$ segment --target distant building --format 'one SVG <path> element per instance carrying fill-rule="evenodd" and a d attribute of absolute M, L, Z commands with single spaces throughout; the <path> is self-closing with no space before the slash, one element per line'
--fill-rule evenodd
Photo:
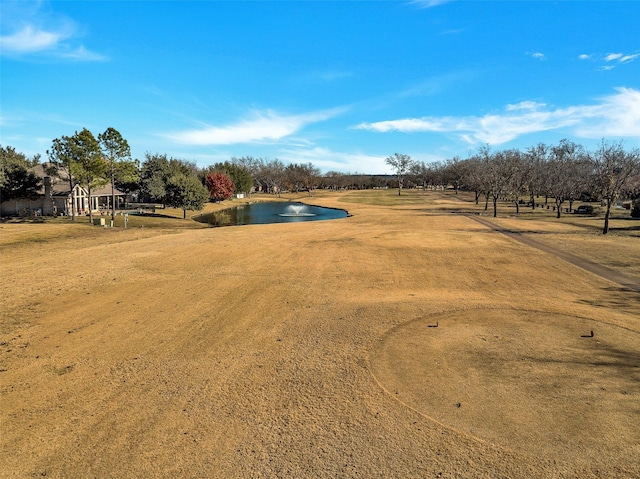
<path fill-rule="evenodd" d="M 9 216 L 42 215 L 46 216 L 71 215 L 71 206 L 75 203 L 75 210 L 78 215 L 88 214 L 90 205 L 93 213 L 108 212 L 111 208 L 112 189 L 110 184 L 103 187 L 92 189 L 90 202 L 87 189 L 76 183 L 71 190 L 68 177 L 61 173 L 62 178 L 47 175 L 46 170 L 47 164 L 38 164 L 30 170 L 42 179 L 42 186 L 36 198 L 19 198 L 3 201 L 0 205 L 2 216 Z M 115 188 L 116 207 L 126 199 L 126 194 Z"/>

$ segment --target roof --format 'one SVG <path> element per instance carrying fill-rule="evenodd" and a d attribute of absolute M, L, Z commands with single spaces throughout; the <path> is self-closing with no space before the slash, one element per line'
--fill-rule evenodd
<path fill-rule="evenodd" d="M 64 171 L 58 170 L 58 176 L 48 175 L 46 169 L 51 166 L 51 163 L 46 162 L 34 166 L 30 170 L 36 174 L 40 178 L 51 177 L 52 196 L 69 196 L 71 190 L 69 186 L 68 176 Z M 92 188 L 92 196 L 111 196 L 113 192 L 117 196 L 124 196 L 127 194 L 116 188 L 112 189 L 111 184 L 107 184 L 107 185 L 95 188 Z M 44 195 L 44 181 L 38 192 L 38 194 Z M 74 186 L 79 183 L 74 182 Z"/>

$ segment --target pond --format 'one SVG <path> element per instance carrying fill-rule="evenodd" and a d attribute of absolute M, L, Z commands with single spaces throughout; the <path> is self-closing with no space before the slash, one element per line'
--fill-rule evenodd
<path fill-rule="evenodd" d="M 258 224 L 283 223 L 337 219 L 347 217 L 347 210 L 322 207 L 295 202 L 264 202 L 262 203 L 246 204 L 196 217 L 194 220 L 214 226 L 226 226 Z"/>

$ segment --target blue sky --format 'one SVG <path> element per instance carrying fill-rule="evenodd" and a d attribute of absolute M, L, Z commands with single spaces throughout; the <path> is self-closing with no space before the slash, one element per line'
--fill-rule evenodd
<path fill-rule="evenodd" d="M 390 172 L 383 159 L 397 151 L 426 162 L 466 156 L 485 143 L 495 148 L 526 148 L 540 142 L 556 143 L 565 137 L 592 148 L 602 139 L 623 140 L 628 148 L 640 147 L 640 1 L 548 1 L 257 1 L 12 1 L 0 0 L 0 143 L 28 154 L 45 154 L 53 139 L 86 127 L 96 135 L 113 126 L 128 140 L 134 157 L 143 160 L 145 152 L 164 153 L 205 166 L 239 155 L 294 162 L 312 162 L 323 171 L 378 173 Z"/>

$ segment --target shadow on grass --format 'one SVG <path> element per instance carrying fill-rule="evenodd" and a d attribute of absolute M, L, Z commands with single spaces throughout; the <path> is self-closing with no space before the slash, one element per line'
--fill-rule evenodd
<path fill-rule="evenodd" d="M 624 287 L 607 287 L 601 289 L 606 293 L 602 298 L 582 299 L 577 302 L 596 307 L 609 308 L 613 308 L 617 310 L 622 310 L 629 307 L 633 304 L 640 304 L 640 293 L 636 292 Z"/>
<path fill-rule="evenodd" d="M 640 223 L 636 225 L 630 226 L 622 228 L 618 227 L 614 227 L 609 229 L 610 232 L 621 232 L 636 231 L 640 231 Z"/>
<path fill-rule="evenodd" d="M 499 231 L 491 229 L 475 229 L 467 228 L 458 230 L 459 231 L 466 231 L 470 233 L 479 234 L 487 234 L 504 233 L 512 235 L 530 235 L 545 236 L 543 235 L 552 236 L 561 234 L 564 235 L 568 235 L 573 234 L 577 236 L 583 235 L 583 232 L 573 232 L 565 233 L 567 232 L 560 233 L 553 231 L 546 231 L 530 229 L 523 229 L 503 228 Z"/>
<path fill-rule="evenodd" d="M 159 218 L 174 219 L 181 219 L 174 216 L 164 214 L 156 213 L 144 213 L 133 212 L 128 214 L 135 217 Z"/>
<path fill-rule="evenodd" d="M 47 222 L 51 222 L 56 219 L 52 217 L 47 217 L 40 216 L 36 217 L 23 217 L 25 218 L 17 217 L 4 217 L 1 219 L 1 223 L 14 224 L 41 224 Z"/>
<path fill-rule="evenodd" d="M 620 348 L 606 342 L 606 340 L 600 340 L 597 331 L 593 338 L 585 338 L 585 341 L 599 341 L 593 345 L 593 357 L 588 359 L 580 360 L 575 359 L 569 360 L 564 360 L 546 357 L 524 357 L 524 359 L 535 363 L 554 364 L 567 364 L 580 365 L 611 368 L 607 373 L 610 374 L 616 373 L 627 381 L 633 381 L 632 377 L 633 373 L 640 373 L 640 351 L 636 350 Z"/>

